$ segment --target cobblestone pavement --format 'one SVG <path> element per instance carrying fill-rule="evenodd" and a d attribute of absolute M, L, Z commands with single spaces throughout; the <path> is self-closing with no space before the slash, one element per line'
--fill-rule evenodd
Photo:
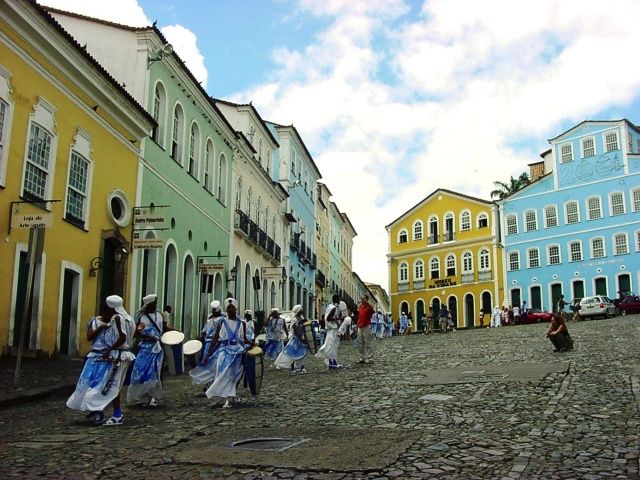
<path fill-rule="evenodd" d="M 544 336 L 545 324 L 391 338 L 376 342 L 376 363 L 356 366 L 356 350 L 348 343 L 341 346 L 341 361 L 353 367 L 328 372 L 317 358 L 307 361 L 307 376 L 268 369 L 259 398 L 245 397 L 232 409 L 221 409 L 221 402 L 209 402 L 186 376 L 166 378 L 163 404 L 156 409 L 125 406 L 126 424 L 118 427 L 93 427 L 86 425 L 83 416 L 67 409 L 61 396 L 0 410 L 0 478 L 67 478 L 76 479 L 147 478 L 316 479 L 399 478 L 525 478 L 554 479 L 639 478 L 640 315 L 569 324 L 576 350 L 555 354 Z M 232 441 L 271 437 L 294 438 L 301 442 L 284 451 L 256 451 L 229 447 Z"/>

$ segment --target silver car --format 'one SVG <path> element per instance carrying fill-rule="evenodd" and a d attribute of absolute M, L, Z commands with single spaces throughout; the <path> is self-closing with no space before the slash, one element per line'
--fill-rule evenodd
<path fill-rule="evenodd" d="M 601 316 L 604 318 L 608 318 L 616 315 L 616 310 L 615 306 L 609 298 L 605 296 L 598 295 L 594 296 L 584 297 L 580 302 L 580 317 L 597 316 Z"/>

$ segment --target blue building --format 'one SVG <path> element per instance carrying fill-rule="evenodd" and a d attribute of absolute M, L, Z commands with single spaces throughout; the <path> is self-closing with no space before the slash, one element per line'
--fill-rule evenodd
<path fill-rule="evenodd" d="M 542 161 L 530 165 L 533 183 L 497 203 L 501 210 L 501 228 L 505 258 L 505 290 L 511 305 L 518 305 L 525 301 L 528 307 L 551 311 L 561 293 L 568 299 L 599 294 L 615 298 L 620 291 L 637 291 L 640 280 L 640 128 L 625 119 L 613 121 L 585 121 L 549 140 L 551 148 L 542 154 Z"/>

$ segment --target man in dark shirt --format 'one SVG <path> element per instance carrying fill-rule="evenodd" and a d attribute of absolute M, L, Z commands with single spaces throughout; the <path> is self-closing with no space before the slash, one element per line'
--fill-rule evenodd
<path fill-rule="evenodd" d="M 368 295 L 364 295 L 361 300 L 358 309 L 357 323 L 358 329 L 358 339 L 360 358 L 358 362 L 367 364 L 372 363 L 373 347 L 372 348 L 373 338 L 371 328 L 371 319 L 374 313 L 374 309 L 369 303 L 369 299 Z"/>

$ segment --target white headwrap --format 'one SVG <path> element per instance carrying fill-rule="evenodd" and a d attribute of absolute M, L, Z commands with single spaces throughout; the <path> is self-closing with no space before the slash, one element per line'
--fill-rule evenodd
<path fill-rule="evenodd" d="M 131 317 L 123 307 L 123 300 L 120 296 L 116 295 L 112 295 L 106 298 L 106 304 L 110 307 L 114 309 L 123 319 L 129 326 L 124 326 L 126 332 L 129 339 L 133 337 L 133 334 L 135 330 L 135 325 Z M 133 325 L 133 331 L 131 331 L 131 325 Z"/>
<path fill-rule="evenodd" d="M 279 309 L 277 308 L 272 308 L 271 311 L 273 313 L 279 313 Z"/>
<path fill-rule="evenodd" d="M 293 306 L 292 311 L 294 314 L 295 315 L 296 315 L 302 311 L 303 309 L 302 305 L 298 304 L 298 305 Z"/>
<path fill-rule="evenodd" d="M 157 301 L 157 297 L 158 298 L 156 294 L 151 294 L 144 296 L 142 300 L 143 302 L 144 307 L 145 306 Z"/>
<path fill-rule="evenodd" d="M 253 318 L 253 311 L 251 310 L 245 310 L 245 316 L 247 315 L 251 315 Z"/>
<path fill-rule="evenodd" d="M 339 306 L 339 308 L 338 306 L 340 312 L 345 313 L 347 312 L 347 306 L 345 302 L 344 301 L 340 301 Z"/>
<path fill-rule="evenodd" d="M 238 307 L 238 303 L 237 300 L 231 297 L 225 300 L 225 306 L 232 305 L 234 305 L 237 311 Z"/>
<path fill-rule="evenodd" d="M 221 306 L 220 301 L 216 300 L 215 300 L 211 302 L 210 307 L 212 310 L 219 311 L 221 310 Z"/>

